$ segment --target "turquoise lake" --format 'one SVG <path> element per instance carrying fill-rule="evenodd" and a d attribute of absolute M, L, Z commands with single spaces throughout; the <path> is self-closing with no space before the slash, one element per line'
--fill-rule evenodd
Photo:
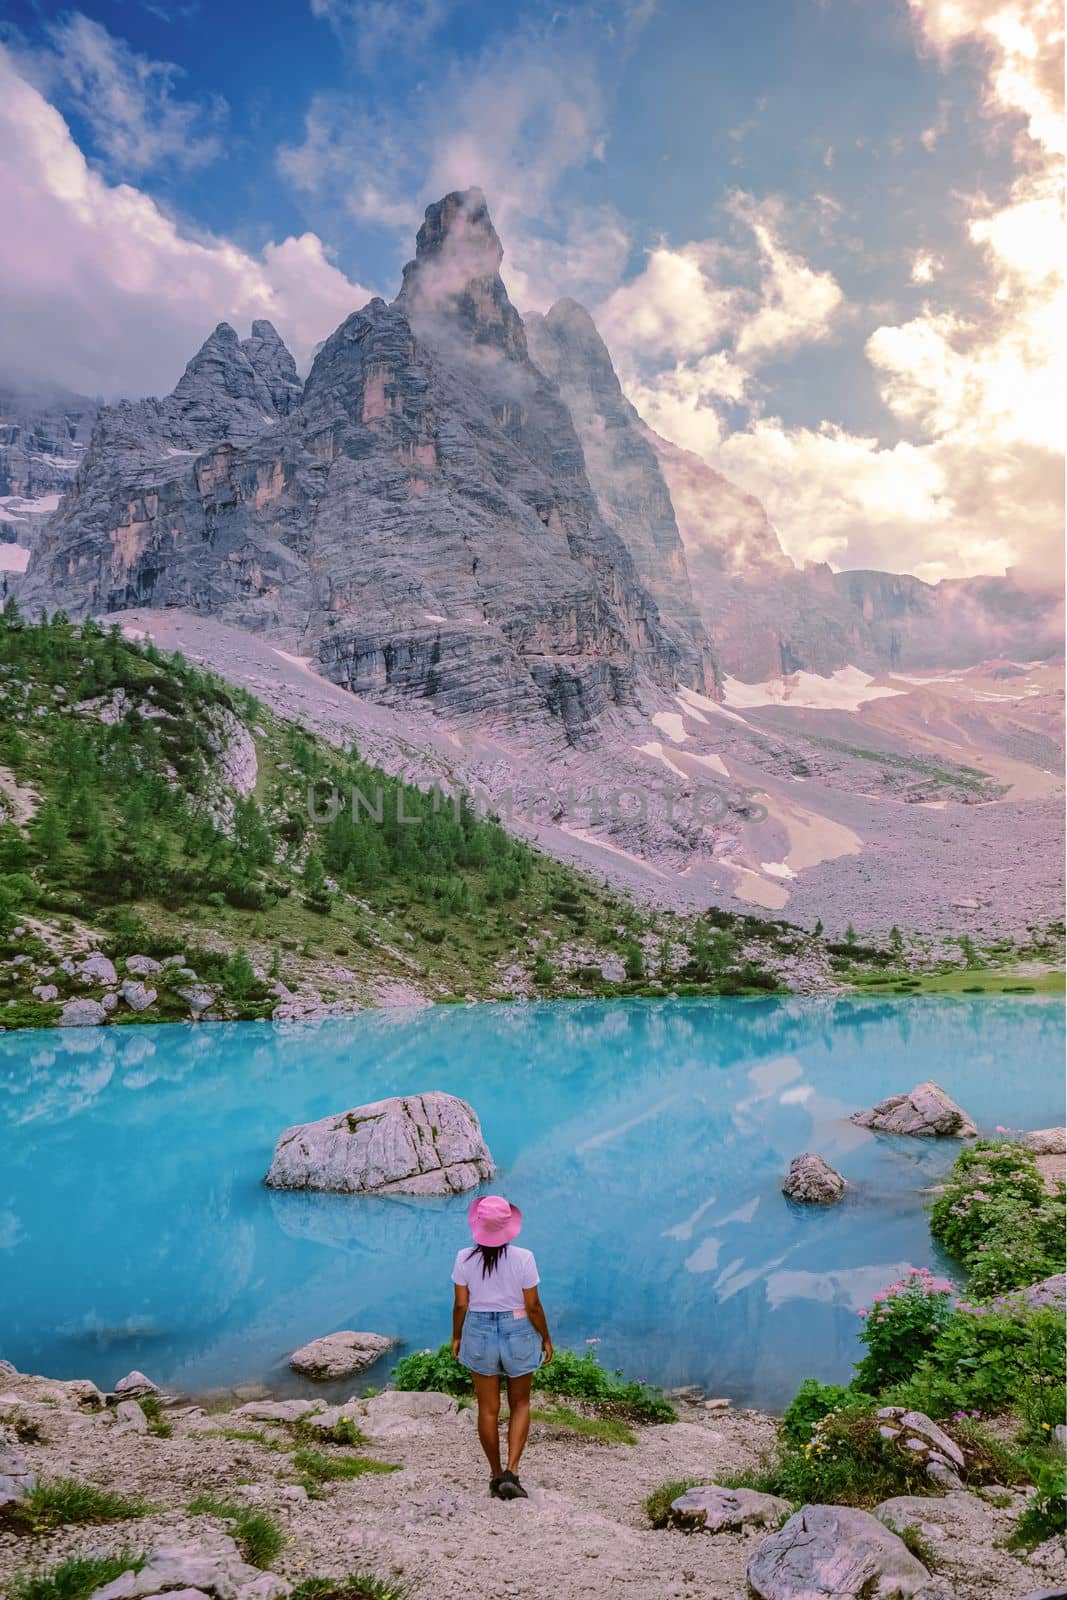
<path fill-rule="evenodd" d="M 275 1140 L 284 1127 L 392 1094 L 440 1088 L 472 1102 L 501 1171 L 490 1187 L 522 1205 L 556 1343 L 580 1347 L 593 1338 L 604 1363 L 663 1386 L 697 1383 L 740 1404 L 781 1407 L 805 1375 L 844 1380 L 859 1350 L 857 1310 L 908 1264 L 947 1268 L 929 1239 L 922 1190 L 942 1178 L 959 1144 L 873 1136 L 847 1122 L 850 1111 L 934 1077 L 987 1131 L 1062 1123 L 1064 1008 L 1060 999 L 930 998 L 892 1000 L 792 999 L 491 1005 L 368 1015 L 319 1025 L 231 1024 L 0 1034 L 0 1353 L 22 1369 L 112 1384 L 131 1367 L 192 1394 L 259 1380 L 288 1393 L 307 1389 L 284 1365 L 289 1351 L 311 1338 L 344 1327 L 386 1332 L 419 1349 L 449 1336 L 451 1260 L 464 1239 L 467 1196 L 444 1200 L 273 1193 L 261 1184 Z M 790 1156 L 808 1148 L 824 1154 L 851 1182 L 846 1201 L 825 1211 L 793 1208 L 778 1191 Z M 365 1379 L 380 1385 L 389 1368 L 383 1361 Z"/>

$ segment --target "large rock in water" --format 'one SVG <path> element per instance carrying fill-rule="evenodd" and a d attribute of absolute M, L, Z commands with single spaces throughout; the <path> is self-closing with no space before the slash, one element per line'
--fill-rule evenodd
<path fill-rule="evenodd" d="M 344 1330 L 311 1341 L 291 1354 L 289 1364 L 292 1369 L 306 1376 L 324 1381 L 348 1377 L 371 1365 L 396 1344 L 395 1340 L 373 1333 Z"/>
<path fill-rule="evenodd" d="M 805 1152 L 792 1159 L 782 1190 L 787 1197 L 799 1203 L 824 1205 L 835 1202 L 841 1198 L 847 1186 L 846 1180 L 819 1155 Z"/>
<path fill-rule="evenodd" d="M 472 1106 L 454 1096 L 435 1091 L 420 1095 L 385 1099 L 286 1130 L 279 1139 L 265 1182 L 273 1188 L 355 1193 L 394 1193 L 442 1195 L 467 1191 L 492 1176 L 495 1168 Z"/>
<path fill-rule="evenodd" d="M 853 1123 L 883 1132 L 921 1137 L 946 1137 L 971 1138 L 977 1135 L 977 1127 L 967 1114 L 935 1082 L 928 1080 L 918 1085 L 907 1093 L 889 1097 L 870 1109 L 854 1113 L 850 1119 Z"/>
<path fill-rule="evenodd" d="M 747 1565 L 747 1580 L 751 1593 L 760 1600 L 878 1600 L 949 1600 L 948 1592 L 907 1549 L 902 1540 L 875 1517 L 862 1510 L 838 1506 L 812 1505 L 804 1507 L 762 1543 Z"/>

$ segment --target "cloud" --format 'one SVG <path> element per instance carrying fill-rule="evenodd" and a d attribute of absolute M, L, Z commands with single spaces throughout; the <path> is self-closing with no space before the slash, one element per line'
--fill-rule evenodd
<path fill-rule="evenodd" d="M 311 0 L 311 15 L 327 22 L 341 42 L 352 51 L 364 68 L 373 67 L 386 52 L 413 55 L 423 48 L 447 19 L 453 7 L 449 0 Z"/>
<path fill-rule="evenodd" d="M 190 234 L 137 187 L 113 185 L 90 168 L 61 116 L 16 68 L 9 54 L 0 46 L 0 143 L 6 155 L 0 174 L 0 277 L 5 285 L 0 305 L 0 339 L 6 378 L 40 388 L 44 382 L 108 396 L 169 391 L 193 352 L 221 317 L 244 329 L 255 316 L 273 320 L 301 363 L 344 316 L 366 302 L 370 291 L 350 281 L 330 262 L 321 240 L 311 233 L 267 245 L 258 257 L 223 238 Z"/>
<path fill-rule="evenodd" d="M 671 357 L 675 367 L 661 376 L 663 383 L 677 391 L 687 389 L 686 366 L 693 375 L 731 371 L 724 397 L 739 398 L 739 380 L 766 360 L 829 337 L 845 295 L 830 273 L 817 271 L 783 245 L 781 233 L 786 221 L 782 204 L 770 199 L 758 204 L 751 195 L 735 193 L 728 208 L 749 237 L 746 247 L 732 247 L 711 239 L 672 248 L 663 244 L 650 251 L 643 272 L 614 291 L 598 309 L 597 319 L 606 340 L 631 379 L 654 357 Z"/>
<path fill-rule="evenodd" d="M 831 273 L 815 271 L 804 260 L 784 247 L 778 233 L 780 207 L 768 202 L 759 207 L 745 197 L 740 197 L 735 207 L 739 216 L 751 226 L 760 259 L 759 303 L 753 314 L 746 317 L 737 334 L 735 348 L 738 356 L 754 361 L 775 354 L 782 354 L 802 344 L 821 341 L 829 336 L 836 315 L 845 302 L 843 292 Z"/>
<path fill-rule="evenodd" d="M 941 290 L 942 255 L 918 248 L 909 259 L 910 282 L 929 287 L 929 299 L 915 317 L 872 327 L 863 351 L 896 438 L 891 443 L 830 423 L 802 428 L 760 413 L 759 363 L 766 355 L 826 337 L 845 307 L 834 278 L 813 269 L 783 244 L 786 222 L 773 205 L 738 196 L 733 214 L 751 228 L 759 259 L 758 285 L 725 291 L 720 273 L 732 260 L 709 244 L 659 252 L 637 282 L 609 298 L 603 313 L 616 343 L 627 391 L 657 429 L 693 450 L 763 500 L 793 559 L 913 571 L 926 579 L 1017 569 L 1030 579 L 1056 583 L 1061 570 L 1062 500 L 1062 127 L 1058 70 L 1063 42 L 1059 8 L 1045 0 L 908 0 L 921 47 L 945 61 L 964 43 L 985 50 L 983 108 L 1010 143 L 1016 171 L 1005 194 L 963 196 L 962 245 L 978 255 L 965 309 Z M 935 127 L 920 134 L 931 150 L 947 125 L 949 104 L 943 100 Z M 668 316 L 644 305 L 667 287 Z M 727 425 L 739 401 L 750 406 L 747 424 Z M 730 348 L 709 356 L 707 340 L 718 340 Z"/>
<path fill-rule="evenodd" d="M 913 284 L 926 284 L 932 282 L 937 275 L 944 269 L 944 259 L 939 255 L 926 249 L 920 249 L 913 252 L 910 279 Z"/>
<path fill-rule="evenodd" d="M 135 176 L 167 166 L 191 171 L 217 160 L 223 153 L 221 133 L 229 110 L 224 98 L 182 99 L 174 92 L 183 70 L 172 63 L 156 61 L 138 53 L 95 21 L 76 11 L 45 27 L 51 47 L 28 54 L 22 63 L 40 86 L 84 120 L 105 163 L 112 172 Z"/>
<path fill-rule="evenodd" d="M 353 93 L 321 92 L 314 95 L 306 113 L 302 140 L 278 149 L 277 169 L 303 198 L 312 217 L 335 215 L 338 207 L 361 223 L 374 223 L 396 232 L 398 252 L 410 252 L 411 234 L 426 204 L 453 190 L 478 185 L 486 193 L 494 222 L 506 246 L 503 274 L 513 299 L 524 309 L 542 310 L 564 293 L 596 301 L 617 284 L 631 246 L 629 230 L 613 206 L 576 200 L 566 191 L 569 178 L 584 169 L 595 170 L 605 158 L 609 126 L 604 78 L 610 62 L 621 61 L 654 10 L 651 4 L 616 8 L 616 21 L 606 26 L 584 12 L 558 14 L 548 24 L 526 23 L 473 58 L 445 57 L 431 65 L 427 81 L 403 99 L 388 121 L 373 113 Z"/>

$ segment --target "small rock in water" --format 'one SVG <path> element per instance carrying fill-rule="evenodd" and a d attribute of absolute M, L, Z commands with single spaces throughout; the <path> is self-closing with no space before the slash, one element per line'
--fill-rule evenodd
<path fill-rule="evenodd" d="M 704 1408 L 710 1411 L 720 1411 L 732 1408 L 732 1403 L 730 1398 L 720 1397 L 713 1397 L 704 1401 Z"/>
<path fill-rule="evenodd" d="M 870 1109 L 854 1113 L 850 1119 L 853 1123 L 878 1131 L 920 1137 L 946 1137 L 971 1138 L 977 1135 L 977 1126 L 938 1084 L 929 1080 L 918 1085 L 908 1093 L 889 1097 Z"/>
<path fill-rule="evenodd" d="M 291 1354 L 289 1365 L 295 1371 L 319 1381 L 342 1378 L 363 1370 L 396 1344 L 397 1340 L 373 1333 L 345 1330 L 312 1341 Z"/>
<path fill-rule="evenodd" d="M 806 1152 L 796 1156 L 791 1160 L 788 1174 L 782 1187 L 782 1192 L 790 1199 L 798 1203 L 823 1205 L 834 1203 L 842 1197 L 847 1186 L 844 1178 L 818 1154 Z"/>

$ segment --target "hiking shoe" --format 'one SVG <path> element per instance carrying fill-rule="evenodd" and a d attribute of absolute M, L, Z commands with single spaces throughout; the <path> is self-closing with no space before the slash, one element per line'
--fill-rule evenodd
<path fill-rule="evenodd" d="M 514 1500 L 520 1498 L 528 1498 L 527 1492 L 522 1486 L 517 1476 L 509 1470 L 503 1473 L 499 1482 L 498 1497 L 503 1500 Z"/>
<path fill-rule="evenodd" d="M 501 1498 L 501 1486 L 503 1482 L 503 1477 L 490 1477 L 489 1494 L 491 1498 Z"/>

